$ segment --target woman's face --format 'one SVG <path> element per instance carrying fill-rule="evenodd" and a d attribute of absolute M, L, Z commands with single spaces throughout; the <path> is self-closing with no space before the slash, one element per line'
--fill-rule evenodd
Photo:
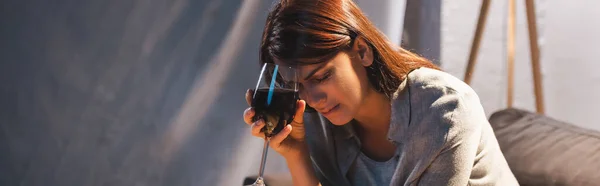
<path fill-rule="evenodd" d="M 300 98 L 306 101 L 308 105 L 314 108 L 331 122 L 336 125 L 342 125 L 347 123 L 355 117 L 362 105 L 368 95 L 375 92 L 369 83 L 365 67 L 371 65 L 373 60 L 372 53 L 362 39 L 357 39 L 351 50 L 340 52 L 329 61 L 317 64 L 307 65 L 299 67 L 299 80 L 300 86 L 299 90 Z"/>

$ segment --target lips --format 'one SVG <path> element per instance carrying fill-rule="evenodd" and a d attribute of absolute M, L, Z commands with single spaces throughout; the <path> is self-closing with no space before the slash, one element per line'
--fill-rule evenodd
<path fill-rule="evenodd" d="M 320 114 L 327 115 L 331 113 L 337 109 L 338 107 L 339 109 L 339 104 L 336 105 L 331 108 L 324 111 L 322 111 L 324 110 L 318 111 L 322 113 Z"/>

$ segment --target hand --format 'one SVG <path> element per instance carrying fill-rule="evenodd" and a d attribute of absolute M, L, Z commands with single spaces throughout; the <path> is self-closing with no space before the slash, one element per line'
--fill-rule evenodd
<path fill-rule="evenodd" d="M 293 121 L 284 127 L 279 133 L 272 137 L 270 143 L 270 147 L 280 154 L 286 159 L 291 156 L 296 156 L 306 150 L 304 125 L 303 120 L 303 116 L 306 104 L 304 100 L 300 100 L 296 102 L 297 108 Z M 260 138 L 265 139 L 264 133 L 260 130 L 265 126 L 265 122 L 262 119 L 255 121 L 252 119 L 255 114 L 254 108 L 250 107 L 244 111 L 243 116 L 245 123 L 251 126 L 251 131 L 252 135 Z M 251 105 L 253 91 L 249 89 L 246 93 L 246 100 L 249 106 Z"/>

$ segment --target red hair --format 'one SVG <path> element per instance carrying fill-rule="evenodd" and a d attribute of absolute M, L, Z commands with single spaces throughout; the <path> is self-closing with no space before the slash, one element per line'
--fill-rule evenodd
<path fill-rule="evenodd" d="M 391 97 L 405 77 L 411 70 L 422 67 L 438 69 L 434 64 L 420 56 L 393 44 L 367 18 L 354 2 L 350 0 L 282 0 L 274 5 L 267 18 L 259 53 L 261 63 L 273 63 L 274 58 L 286 63 L 299 65 L 320 63 L 329 60 L 339 52 L 350 49 L 354 40 L 360 36 L 371 47 L 374 57 L 373 65 L 366 67 L 369 77 L 369 81 L 377 91 Z"/>

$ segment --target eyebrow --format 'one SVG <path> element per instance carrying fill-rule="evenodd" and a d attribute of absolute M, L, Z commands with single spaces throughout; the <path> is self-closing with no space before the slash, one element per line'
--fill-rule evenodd
<path fill-rule="evenodd" d="M 309 73 L 304 79 L 305 80 L 307 80 L 313 76 L 313 75 L 326 66 L 327 63 L 323 63 L 325 64 L 321 65 Z"/>

